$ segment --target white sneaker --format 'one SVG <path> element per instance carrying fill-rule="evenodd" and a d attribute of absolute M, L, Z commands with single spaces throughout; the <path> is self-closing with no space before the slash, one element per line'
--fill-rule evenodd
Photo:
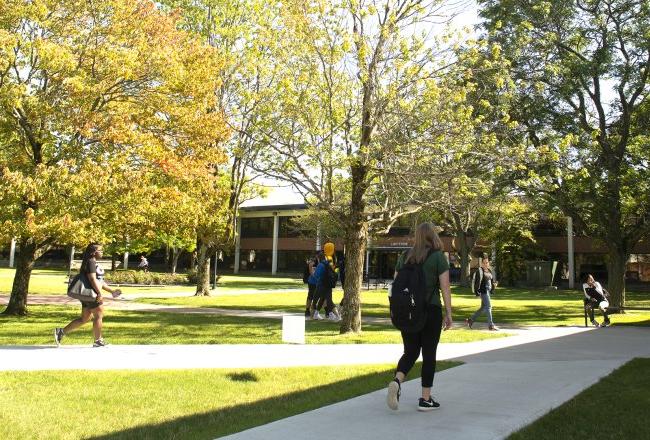
<path fill-rule="evenodd" d="M 331 312 L 327 314 L 327 319 L 333 321 L 338 321 L 338 317 L 332 312 Z"/>
<path fill-rule="evenodd" d="M 315 311 L 312 318 L 315 320 L 322 320 L 323 318 L 318 311 Z"/>

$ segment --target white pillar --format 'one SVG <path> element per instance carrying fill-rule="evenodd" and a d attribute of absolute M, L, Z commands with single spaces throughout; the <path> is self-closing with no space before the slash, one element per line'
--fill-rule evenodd
<path fill-rule="evenodd" d="M 569 284 L 569 288 L 572 289 L 574 288 L 574 275 L 575 271 L 574 266 L 574 253 L 573 234 L 573 230 L 572 217 L 567 217 L 567 242 L 568 250 L 567 248 L 568 256 L 568 269 L 569 273 L 568 278 Z"/>
<path fill-rule="evenodd" d="M 123 264 L 123 269 L 128 269 L 128 265 L 129 253 L 128 251 L 125 251 L 124 255 Z"/>
<path fill-rule="evenodd" d="M 75 248 L 75 246 L 71 246 L 70 251 L 69 261 L 68 272 L 68 277 L 71 274 L 74 260 Z"/>
<path fill-rule="evenodd" d="M 321 239 L 320 230 L 320 226 L 317 226 L 316 237 L 316 251 L 322 250 L 321 249 Z"/>
<path fill-rule="evenodd" d="M 367 278 L 368 280 L 369 278 L 369 269 L 370 251 L 368 250 L 366 251 L 365 270 L 365 274 Z"/>
<path fill-rule="evenodd" d="M 279 222 L 279 218 L 276 211 L 274 213 L 273 236 L 272 260 L 272 275 L 275 275 L 277 271 L 278 249 Z"/>
<path fill-rule="evenodd" d="M 241 217 L 237 217 L 236 222 L 235 244 L 234 265 L 234 274 L 238 274 L 240 269 L 241 247 L 240 237 L 241 235 Z"/>
<path fill-rule="evenodd" d="M 12 238 L 10 246 L 9 265 L 10 269 L 14 267 L 15 253 L 16 243 L 16 239 L 14 238 Z"/>

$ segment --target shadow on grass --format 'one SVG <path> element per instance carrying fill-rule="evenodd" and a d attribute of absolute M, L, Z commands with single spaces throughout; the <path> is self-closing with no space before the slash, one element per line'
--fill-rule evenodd
<path fill-rule="evenodd" d="M 383 388 L 393 375 L 394 369 L 388 368 L 383 371 L 352 378 L 321 386 L 249 403 L 179 418 L 162 423 L 139 426 L 118 432 L 91 437 L 96 440 L 185 438 L 200 439 L 212 439 L 238 432 L 335 403 L 372 392 Z M 439 362 L 438 371 L 461 364 L 461 362 Z M 419 362 L 412 370 L 419 371 L 420 367 Z"/>

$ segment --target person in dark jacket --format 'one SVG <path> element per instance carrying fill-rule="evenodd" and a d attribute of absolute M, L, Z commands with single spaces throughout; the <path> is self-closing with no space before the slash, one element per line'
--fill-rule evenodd
<path fill-rule="evenodd" d="M 488 329 L 492 331 L 497 331 L 500 329 L 494 325 L 492 314 L 491 299 L 491 295 L 497 284 L 494 274 L 491 269 L 489 258 L 486 256 L 482 258 L 480 267 L 476 271 L 473 276 L 471 285 L 473 294 L 481 297 L 481 306 L 471 317 L 466 319 L 466 324 L 470 329 L 480 314 L 485 313 L 487 317 L 488 325 Z"/>
<path fill-rule="evenodd" d="M 599 282 L 595 281 L 593 275 L 589 274 L 586 279 L 586 283 L 583 283 L 584 303 L 590 318 L 592 324 L 596 327 L 606 327 L 610 325 L 610 321 L 607 309 L 609 306 L 608 296 L 607 291 L 603 288 Z M 594 307 L 598 307 L 602 312 L 604 316 L 604 321 L 601 325 L 595 320 L 594 313 Z"/>
<path fill-rule="evenodd" d="M 316 286 L 316 280 L 314 276 L 314 272 L 322 257 L 322 252 L 319 251 L 313 256 L 307 260 L 306 265 L 306 269 L 304 275 L 306 276 L 306 280 L 304 280 L 308 286 L 308 291 L 306 303 L 305 315 L 306 319 L 310 317 L 312 304 L 315 294 Z"/>
<path fill-rule="evenodd" d="M 338 270 L 335 258 L 335 247 L 333 243 L 329 242 L 323 246 L 323 257 L 316 268 L 314 275 L 316 282 L 316 290 L 312 304 L 312 319 L 322 319 L 320 312 L 321 307 L 325 306 L 325 319 L 335 321 L 339 321 L 340 317 L 337 312 L 332 297 L 332 292 L 338 278 Z"/>

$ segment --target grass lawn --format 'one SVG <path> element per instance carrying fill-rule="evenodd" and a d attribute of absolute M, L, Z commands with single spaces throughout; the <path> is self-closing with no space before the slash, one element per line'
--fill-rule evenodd
<path fill-rule="evenodd" d="M 395 365 L 365 365 L 361 366 L 283 368 L 239 370 L 212 369 L 206 370 L 119 371 L 98 372 L 84 371 L 0 372 L 0 407 L 7 410 L 0 412 L 0 439 L 77 439 L 81 438 L 124 439 L 212 439 L 378 390 L 386 386 L 394 371 Z M 455 366 L 459 363 L 439 361 L 438 371 Z M 316 420 L 315 429 L 323 429 L 325 422 Z M 413 377 L 419 372 L 420 365 L 415 365 Z"/>
<path fill-rule="evenodd" d="M 221 293 L 253 289 L 258 290 L 268 290 L 300 288 L 304 286 L 301 279 L 280 276 L 274 277 L 251 275 L 222 275 L 219 281 L 218 288 Z M 52 269 L 34 269 L 30 281 L 30 294 L 48 295 L 66 294 L 67 271 Z M 190 285 L 182 286 L 157 286 L 123 287 L 123 292 L 130 294 L 141 294 L 165 292 L 194 292 L 197 287 Z M 0 268 L 0 294 L 9 294 L 12 286 L 15 269 Z"/>
<path fill-rule="evenodd" d="M 281 344 L 281 320 L 178 313 L 112 310 L 108 307 L 104 320 L 104 336 L 109 343 L 116 344 Z M 0 315 L 0 345 L 53 345 L 53 328 L 63 326 L 79 316 L 80 307 L 35 305 L 29 307 L 29 317 L 11 317 Z M 364 324 L 362 334 L 339 335 L 339 324 L 329 321 L 306 321 L 306 342 L 312 344 L 369 343 L 402 343 L 399 332 L 389 325 Z M 441 342 L 465 342 L 509 336 L 505 333 L 474 331 L 461 328 L 442 333 Z M 91 323 L 64 338 L 64 344 L 92 344 Z"/>
<path fill-rule="evenodd" d="M 608 439 L 650 439 L 650 425 L 647 419 L 650 409 L 650 359 L 634 359 L 577 396 L 530 425 L 508 437 L 509 440 L 547 440 L 568 439 L 577 440 Z"/>
<path fill-rule="evenodd" d="M 525 289 L 498 288 L 492 299 L 493 315 L 496 322 L 505 324 L 550 326 L 583 325 L 582 292 L 565 290 L 555 291 L 548 291 Z M 214 296 L 204 297 L 148 298 L 144 296 L 136 301 L 156 304 L 179 305 L 195 307 L 213 307 L 269 311 L 273 310 L 299 313 L 304 310 L 306 292 L 289 292 L 249 295 L 219 295 L 218 288 Z M 362 310 L 363 316 L 388 317 L 388 301 L 385 289 L 361 290 Z M 455 321 L 460 323 L 480 306 L 480 301 L 468 289 L 454 287 L 452 291 L 452 301 Z M 650 325 L 650 310 L 645 311 L 629 311 L 623 315 L 613 315 L 612 322 L 616 324 Z M 631 306 L 650 307 L 650 292 L 641 293 L 627 292 L 627 299 Z M 338 302 L 342 296 L 341 288 L 334 290 L 334 301 Z"/>

